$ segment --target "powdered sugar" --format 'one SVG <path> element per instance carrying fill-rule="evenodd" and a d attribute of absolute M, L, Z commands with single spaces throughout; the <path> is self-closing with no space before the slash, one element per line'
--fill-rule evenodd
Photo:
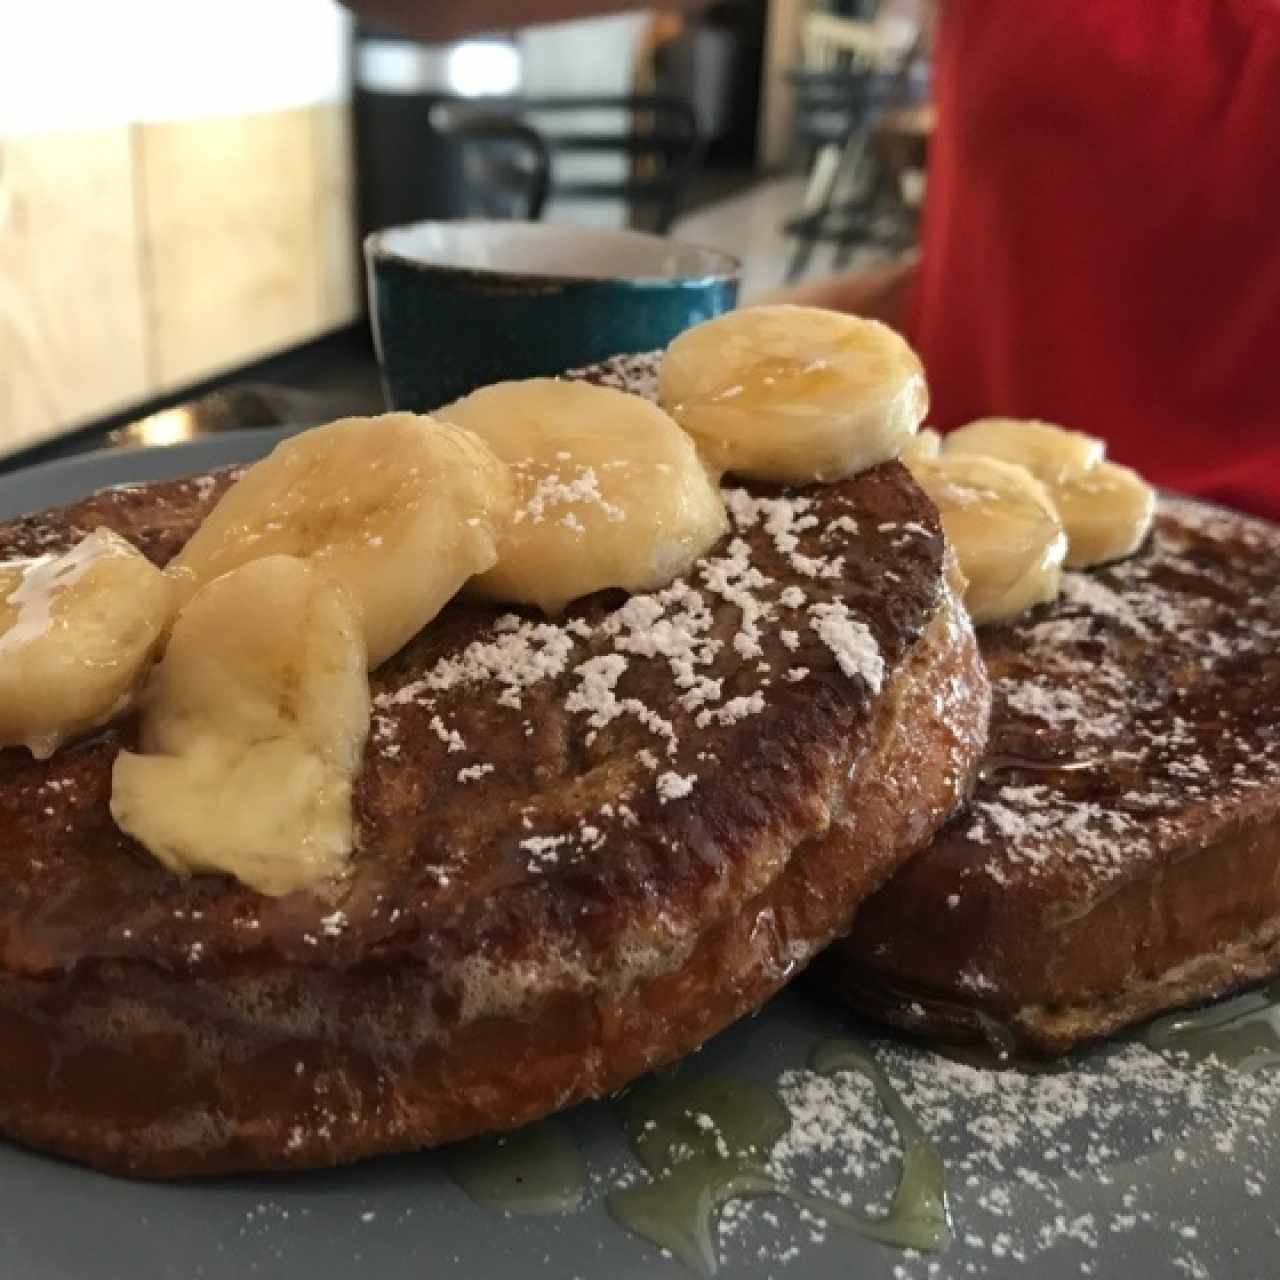
<path fill-rule="evenodd" d="M 577 466 L 567 478 L 557 471 L 537 474 L 530 494 L 514 513 L 513 520 L 517 525 L 524 522 L 536 525 L 550 519 L 569 522 L 568 527 L 582 528 L 573 512 L 557 513 L 554 508 L 572 505 L 593 506 L 599 508 L 609 522 L 620 522 L 626 519 L 623 509 L 608 501 L 603 495 L 595 469 L 589 466 Z M 540 464 L 517 462 L 513 466 L 518 474 Z"/>
<path fill-rule="evenodd" d="M 374 700 L 379 746 L 389 756 L 405 739 L 398 718 L 422 712 L 430 733 L 454 755 L 471 747 L 451 721 L 468 690 L 484 691 L 484 702 L 521 715 L 525 737 L 537 733 L 536 712 L 530 720 L 529 693 L 541 700 L 554 688 L 578 750 L 600 750 L 601 735 L 642 732 L 650 741 L 631 742 L 627 753 L 652 779 L 636 781 L 665 805 L 691 796 L 696 773 L 684 755 L 684 735 L 723 732 L 767 711 L 774 690 L 796 685 L 822 667 L 821 654 L 866 696 L 881 692 L 886 662 L 868 625 L 836 587 L 845 571 L 843 558 L 821 551 L 833 530 L 842 542 L 858 533 L 855 518 L 806 494 L 753 495 L 741 488 L 723 493 L 733 526 L 726 540 L 686 577 L 659 590 L 631 595 L 609 611 L 553 621 L 509 613 L 494 620 L 490 633 L 439 659 L 400 688 L 381 691 Z M 550 519 L 559 502 L 590 500 L 595 480 L 584 473 L 571 482 L 547 476 L 524 511 L 528 520 Z M 495 770 L 488 763 L 469 761 L 452 771 L 459 784 L 477 783 Z M 585 843 L 572 839 L 573 848 L 600 848 L 605 834 Z M 669 681 L 670 694 L 654 697 L 654 679 Z M 717 756 L 698 741 L 701 758 Z M 558 838 L 565 833 L 551 829 L 538 837 Z"/>
<path fill-rule="evenodd" d="M 660 775 L 656 781 L 657 791 L 663 803 L 689 795 L 693 789 L 696 779 L 696 775 L 682 775 L 669 771 Z"/>
<path fill-rule="evenodd" d="M 809 607 L 810 625 L 836 657 L 839 666 L 846 676 L 863 680 L 872 693 L 878 693 L 882 684 L 884 672 L 884 662 L 875 639 L 866 624 L 852 615 L 847 605 L 840 601 L 814 604 Z"/>
<path fill-rule="evenodd" d="M 801 495 L 758 497 L 743 489 L 724 490 L 726 504 L 739 528 L 750 529 L 760 523 L 771 539 L 776 553 L 787 558 L 793 572 L 809 578 L 839 578 L 843 571 L 843 557 L 807 554 L 800 549 L 800 537 L 818 527 L 820 521 L 813 513 L 816 503 L 812 498 Z"/>
<path fill-rule="evenodd" d="M 614 653 L 591 658 L 573 669 L 578 681 L 577 687 L 570 692 L 565 702 L 566 710 L 585 715 L 587 724 L 593 729 L 602 729 L 623 713 L 625 704 L 616 696 L 615 689 L 628 664 L 626 656 Z"/>
<path fill-rule="evenodd" d="M 433 715 L 429 722 L 429 727 L 446 746 L 450 753 L 460 752 L 466 749 L 465 741 L 457 730 L 448 728 L 444 723 L 439 715 Z"/>
<path fill-rule="evenodd" d="M 1197 1215 L 1167 1225 L 1171 1198 L 1185 1209 L 1197 1199 L 1196 1187 L 1203 1179 L 1234 1184 L 1241 1195 L 1243 1181 L 1269 1184 L 1276 1151 L 1273 1120 L 1280 1111 L 1280 1076 L 1247 1075 L 1215 1062 L 1173 1061 L 1137 1044 L 1118 1044 L 1047 1071 L 999 1070 L 970 1066 L 902 1045 L 885 1044 L 878 1055 L 896 1088 L 938 1145 L 948 1171 L 958 1238 L 942 1274 L 1007 1275 L 1049 1252 L 1079 1258 L 1082 1274 L 1121 1253 L 1116 1242 L 1127 1235 L 1156 1240 L 1156 1254 L 1191 1267 L 1200 1263 L 1190 1244 L 1207 1232 L 1215 1238 L 1211 1256 L 1224 1257 L 1230 1249 L 1214 1223 Z M 840 1091 L 860 1128 L 868 1090 L 858 1079 L 842 1077 Z M 903 1259 L 902 1276 L 929 1276 L 925 1260 Z M 1119 1275 L 1114 1263 L 1098 1274 Z M 874 1179 L 874 1154 L 865 1172 Z M 1231 1274 L 1263 1276 L 1246 1268 Z"/>
<path fill-rule="evenodd" d="M 955 1240 L 940 1256 L 882 1249 L 830 1223 L 817 1207 L 800 1209 L 771 1197 L 732 1202 L 720 1217 L 717 1235 L 723 1274 L 761 1276 L 849 1273 L 923 1280 L 929 1277 L 1010 1279 L 1028 1274 L 1173 1277 L 1181 1273 L 1265 1280 L 1274 1241 L 1267 1207 L 1280 1165 L 1280 1072 L 1249 1072 L 1213 1058 L 1192 1058 L 1123 1041 L 1057 1063 L 1016 1068 L 956 1060 L 903 1041 L 879 1038 L 862 1041 L 942 1160 Z M 763 1157 L 770 1176 L 802 1196 L 820 1197 L 853 1214 L 877 1217 L 887 1212 L 902 1166 L 902 1140 L 867 1076 L 849 1070 L 822 1075 L 802 1065 L 824 1034 L 848 1035 L 848 1016 L 816 1007 L 812 999 L 783 995 L 776 1004 L 781 1017 L 740 1024 L 682 1072 L 728 1071 L 773 1084 L 789 1115 L 789 1129 Z M 627 1166 L 603 1179 L 603 1186 L 628 1185 L 636 1175 Z"/>
<path fill-rule="evenodd" d="M 413 681 L 394 692 L 381 694 L 374 701 L 375 708 L 384 710 L 403 705 L 429 701 L 429 695 L 467 685 L 493 682 L 501 687 L 496 700 L 503 706 L 520 709 L 522 690 L 560 675 L 565 669 L 575 640 L 564 628 L 507 615 L 496 624 L 493 638 L 472 642 L 459 655 L 442 658 L 420 679 Z"/>
<path fill-rule="evenodd" d="M 765 696 L 761 689 L 750 694 L 731 698 L 718 707 L 707 709 L 698 713 L 696 723 L 699 728 L 704 728 L 710 725 L 732 725 L 750 716 L 759 715 L 765 709 Z"/>
<path fill-rule="evenodd" d="M 1001 860 L 988 863 L 988 874 L 997 879 L 1007 874 L 1007 864 L 1034 866 L 1052 862 L 1062 865 L 1084 864 L 1099 877 L 1122 873 L 1144 840 L 1134 817 L 1097 803 L 1065 799 L 1047 785 L 1018 786 L 1006 785 L 997 788 L 993 796 L 974 800 L 966 837 L 981 844 L 997 836 L 1001 841 Z"/>
<path fill-rule="evenodd" d="M 990 755 L 999 767 L 980 784 L 963 831 L 969 840 L 991 848 L 982 870 L 1004 886 L 1028 875 L 1054 875 L 1063 892 L 1063 910 L 1078 910 L 1119 877 L 1138 875 L 1180 840 L 1180 816 L 1199 804 L 1225 819 L 1248 793 L 1280 781 L 1280 707 L 1268 712 L 1280 694 L 1264 673 L 1280 634 L 1280 599 L 1253 586 L 1254 564 L 1235 553 L 1245 536 L 1262 537 L 1258 527 L 1239 517 L 1186 518 L 1187 503 L 1163 503 L 1149 549 L 1127 562 L 1065 577 L 1061 603 L 1020 620 L 986 652 L 993 677 L 994 706 Z"/>
<path fill-rule="evenodd" d="M 1005 680 L 998 683 L 997 691 L 1008 708 L 1056 728 L 1070 727 L 1073 732 L 1083 738 L 1114 739 L 1121 729 L 1122 717 L 1113 710 L 1090 706 L 1083 693 L 1078 689 L 1048 685 L 1042 680 L 1034 678 L 1024 681 Z"/>

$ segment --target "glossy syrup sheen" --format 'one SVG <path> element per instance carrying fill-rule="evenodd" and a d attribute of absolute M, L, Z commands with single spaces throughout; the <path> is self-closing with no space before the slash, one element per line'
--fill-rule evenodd
<path fill-rule="evenodd" d="M 689 404 L 720 405 L 741 401 L 740 408 L 748 410 L 770 407 L 792 408 L 797 398 L 819 401 L 831 398 L 848 383 L 850 375 L 824 358 L 782 356 L 761 352 L 740 355 L 742 363 L 735 368 L 726 383 L 703 395 L 690 397 Z"/>
<path fill-rule="evenodd" d="M 903 1168 L 889 1211 L 879 1219 L 853 1214 L 826 1198 L 808 1195 L 777 1180 L 765 1167 L 770 1151 L 791 1125 L 788 1112 L 773 1091 L 750 1080 L 724 1075 L 646 1080 L 619 1102 L 622 1121 L 633 1150 L 653 1179 L 649 1184 L 613 1191 L 608 1198 L 609 1211 L 620 1223 L 670 1252 L 705 1275 L 717 1270 L 714 1234 L 718 1211 L 730 1199 L 753 1195 L 776 1194 L 822 1217 L 831 1224 L 898 1247 L 940 1252 L 951 1240 L 941 1158 L 868 1051 L 853 1042 L 840 1040 L 818 1045 L 812 1067 L 823 1074 L 854 1070 L 868 1077 L 898 1130 L 904 1150 Z"/>
<path fill-rule="evenodd" d="M 581 1206 L 586 1190 L 586 1176 L 581 1156 L 570 1138 L 555 1120 L 542 1120 L 507 1134 L 474 1139 L 452 1146 L 445 1155 L 448 1172 L 457 1184 L 478 1203 L 505 1211 L 532 1214 L 568 1213 Z"/>
<path fill-rule="evenodd" d="M 854 1214 L 826 1198 L 809 1195 L 779 1181 L 766 1167 L 771 1150 L 790 1128 L 790 1115 L 772 1088 L 727 1073 L 689 1077 L 676 1068 L 654 1074 L 622 1096 L 617 1105 L 630 1146 L 652 1180 L 644 1184 L 612 1191 L 606 1200 L 610 1213 L 620 1223 L 707 1276 L 717 1271 L 715 1234 L 719 1210 L 733 1198 L 776 1194 L 840 1227 L 892 1246 L 935 1252 L 946 1249 L 951 1239 L 945 1172 L 940 1155 L 870 1053 L 857 1042 L 840 1039 L 820 1042 L 811 1058 L 811 1068 L 823 1075 L 852 1070 L 867 1077 L 897 1130 L 903 1149 L 902 1169 L 888 1212 L 878 1219 Z M 476 1202 L 506 1211 L 539 1214 L 571 1212 L 583 1203 L 587 1183 L 581 1156 L 556 1120 L 544 1120 L 510 1134 L 459 1143 L 446 1154 L 450 1175 Z M 1210 1006 L 1157 1019 L 1137 1034 L 1151 1048 L 1200 1060 L 1211 1057 L 1238 1071 L 1280 1068 L 1280 979 L 1269 985 Z M 984 1065 L 1007 1070 L 1017 1060 L 997 1050 Z M 1022 1068 L 1053 1069 L 1049 1064 L 1018 1063 Z"/>
<path fill-rule="evenodd" d="M 985 758 L 979 769 L 979 778 L 984 781 L 993 776 L 1008 773 L 1020 773 L 1024 772 L 1058 774 L 1080 773 L 1106 768 L 1110 761 L 1104 758 L 1054 758 L 1046 759 L 1026 757 L 1017 755 L 995 755 Z"/>
<path fill-rule="evenodd" d="M 928 1251 L 944 1250 L 951 1240 L 943 1162 L 868 1050 L 851 1041 L 835 1040 L 820 1044 L 812 1057 L 813 1070 L 826 1074 L 852 1070 L 867 1076 L 898 1131 L 904 1153 L 901 1175 L 888 1212 L 878 1219 L 853 1214 L 831 1200 L 803 1193 L 779 1181 L 765 1167 L 771 1151 L 791 1126 L 790 1116 L 775 1091 L 756 1082 L 731 1075 L 686 1076 L 675 1070 L 653 1075 L 623 1095 L 617 1106 L 630 1146 L 652 1181 L 609 1193 L 608 1210 L 617 1221 L 707 1275 L 717 1270 L 714 1236 L 719 1209 L 732 1198 L 777 1194 L 838 1226 L 891 1245 Z M 449 1149 L 445 1158 L 451 1178 L 478 1203 L 505 1211 L 538 1214 L 571 1212 L 582 1204 L 586 1188 L 585 1172 L 577 1149 L 555 1120 L 544 1120 L 509 1134 L 466 1141 Z"/>
<path fill-rule="evenodd" d="M 1234 998 L 1197 1010 L 1179 1012 L 1155 1020 L 1146 1027 L 1142 1037 L 1149 1048 L 1185 1055 L 1195 1061 L 1212 1057 L 1237 1071 L 1248 1072 L 1280 1068 L 1280 979 L 1268 985 Z"/>

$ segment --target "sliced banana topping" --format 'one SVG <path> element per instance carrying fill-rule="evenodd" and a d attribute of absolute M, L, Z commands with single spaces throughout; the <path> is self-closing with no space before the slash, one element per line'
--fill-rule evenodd
<path fill-rule="evenodd" d="M 636 395 L 580 382 L 534 379 L 502 383 L 481 389 L 437 411 L 439 417 L 480 436 L 514 471 L 518 495 L 516 511 L 500 547 L 498 565 L 472 582 L 468 588 L 493 600 L 533 604 L 552 615 L 577 598 L 608 587 L 638 592 L 663 586 L 688 570 L 728 529 L 721 493 L 690 440 L 663 410 Z"/>
<path fill-rule="evenodd" d="M 879 322 L 816 308 L 776 305 L 737 310 L 692 328 L 674 340 L 663 358 L 659 379 L 659 399 L 714 465 L 743 477 L 786 483 L 831 482 L 896 457 L 915 433 L 926 413 L 928 398 L 923 369 L 914 351 L 896 332 Z"/>
<path fill-rule="evenodd" d="M 288 438 L 226 493 L 170 567 L 186 599 L 217 576 L 272 553 L 306 557 L 347 592 L 364 629 L 371 667 L 391 656 L 439 612 L 467 578 L 495 564 L 497 539 L 510 517 L 513 493 L 509 471 L 483 442 L 461 430 L 425 417 L 402 413 L 343 420 Z"/>
<path fill-rule="evenodd" d="M 360 619 L 344 591 L 302 560 L 276 554 L 244 564 L 202 588 L 177 618 L 162 662 L 154 670 L 144 692 L 140 754 L 122 751 L 115 762 L 110 806 L 115 822 L 168 868 L 181 873 L 227 872 L 261 893 L 279 896 L 340 874 L 354 845 L 352 787 L 371 719 L 366 654 Z"/>
<path fill-rule="evenodd" d="M 942 445 L 944 456 L 988 456 L 1023 465 L 1046 486 L 1066 530 L 1069 546 L 1066 563 L 1069 568 L 1082 568 L 1129 556 L 1141 546 L 1154 520 L 1155 492 L 1135 471 L 1103 460 L 1104 442 L 1086 434 L 1039 421 L 990 417 L 974 422 L 948 435 Z"/>
<path fill-rule="evenodd" d="M 1103 462 L 1074 479 L 1055 486 L 1051 493 L 1068 535 L 1067 568 L 1081 568 L 1102 564 L 1129 556 L 1137 551 L 1147 536 L 1154 518 L 1156 503 L 1155 491 L 1136 471 L 1115 463 Z"/>
<path fill-rule="evenodd" d="M 61 744 L 101 725 L 127 706 L 131 692 L 150 661 L 172 616 L 174 597 L 171 582 L 126 540 L 100 527 L 65 554 L 0 565 L 0 746 L 26 746 L 36 758 L 45 759 Z"/>
<path fill-rule="evenodd" d="M 954 547 L 961 571 L 969 584 L 963 601 L 976 624 L 1004 621 L 1037 604 L 1051 601 L 1057 597 L 1068 540 L 1046 489 L 1025 468 L 996 459 L 982 457 L 950 456 L 944 452 L 939 458 L 910 463 L 913 475 L 939 510 L 944 530 Z"/>
<path fill-rule="evenodd" d="M 908 466 L 917 461 L 925 461 L 937 458 L 940 454 L 942 437 L 937 431 L 930 428 L 922 428 L 907 442 L 902 451 L 900 460 Z"/>
<path fill-rule="evenodd" d="M 1104 457 L 1105 445 L 1100 439 L 1038 420 L 991 417 L 977 420 L 947 434 L 943 448 L 949 454 L 961 454 L 991 457 L 1023 466 L 1049 488 L 1075 477 L 1097 465 Z"/>

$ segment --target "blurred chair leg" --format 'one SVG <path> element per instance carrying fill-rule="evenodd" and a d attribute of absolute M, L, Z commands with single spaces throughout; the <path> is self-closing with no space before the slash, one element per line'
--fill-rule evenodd
<path fill-rule="evenodd" d="M 874 238 L 875 211 L 879 198 L 879 189 L 882 175 L 865 133 L 859 133 L 850 143 L 848 164 L 850 199 L 844 207 L 844 223 L 836 239 L 834 265 L 840 269 L 847 267 L 855 249 Z"/>
<path fill-rule="evenodd" d="M 788 284 L 794 283 L 803 276 L 808 267 L 817 238 L 810 230 L 795 230 L 795 245 L 786 269 L 784 282 Z"/>
<path fill-rule="evenodd" d="M 830 143 L 820 148 L 816 154 L 802 206 L 803 214 L 814 214 L 826 209 L 831 202 L 842 165 L 844 148 L 839 143 Z"/>
<path fill-rule="evenodd" d="M 815 156 L 800 215 L 788 223 L 786 228 L 797 240 L 787 268 L 785 282 L 793 283 L 802 276 L 808 267 L 821 225 L 828 215 L 846 158 L 846 144 L 830 143 L 820 147 Z"/>

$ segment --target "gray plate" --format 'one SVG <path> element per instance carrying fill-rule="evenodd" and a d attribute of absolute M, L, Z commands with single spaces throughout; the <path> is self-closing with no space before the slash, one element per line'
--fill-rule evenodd
<path fill-rule="evenodd" d="M 98 489 L 115 485 L 169 480 L 265 455 L 278 442 L 297 428 L 272 428 L 226 432 L 202 440 L 170 446 L 104 450 L 39 464 L 0 476 L 0 520 L 72 502 Z"/>
<path fill-rule="evenodd" d="M 1280 1073 L 1243 1077 L 1216 1068 L 1172 1063 L 1130 1044 L 1082 1056 L 1055 1073 L 1029 1077 L 972 1070 L 899 1041 L 877 1040 L 878 1055 L 939 1146 L 949 1170 L 957 1243 L 938 1259 L 917 1257 L 803 1220 L 783 1202 L 752 1201 L 723 1242 L 723 1274 L 747 1277 L 1014 1277 L 1034 1268 L 1040 1280 L 1079 1276 L 1261 1279 L 1276 1274 L 1280 1161 L 1275 1134 Z M 515 1217 L 480 1207 L 452 1184 L 437 1153 L 381 1160 L 338 1171 L 169 1185 L 132 1183 L 0 1144 L 0 1274 L 6 1280 L 189 1277 L 235 1280 L 254 1274 L 324 1280 L 363 1274 L 389 1280 L 476 1276 L 504 1280 L 544 1277 L 687 1277 L 690 1272 L 610 1221 L 602 1201 L 610 1185 L 636 1171 L 608 1102 L 578 1107 L 558 1121 L 578 1141 L 593 1189 L 584 1209 L 560 1217 Z M 0 477 L 0 519 L 66 502 L 107 485 L 171 478 L 263 454 L 283 432 L 240 433 L 171 448 L 87 455 Z M 866 1031 L 807 991 L 793 989 L 719 1037 L 681 1069 L 729 1071 L 771 1084 L 803 1065 L 820 1038 Z M 812 1165 L 836 1173 L 825 1189 L 882 1205 L 897 1168 L 892 1132 L 868 1101 L 861 1111 L 820 1112 L 808 1130 L 811 1147 L 824 1129 L 836 1137 Z"/>

